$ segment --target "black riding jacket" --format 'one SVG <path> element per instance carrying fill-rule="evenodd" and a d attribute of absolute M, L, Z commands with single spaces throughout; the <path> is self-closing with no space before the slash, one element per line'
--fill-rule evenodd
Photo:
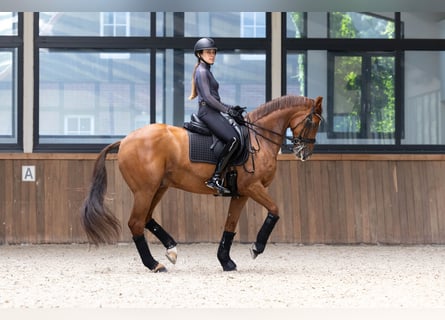
<path fill-rule="evenodd" d="M 222 112 L 227 112 L 231 106 L 221 102 L 218 90 L 219 90 L 219 84 L 214 77 L 210 70 L 210 66 L 206 63 L 201 61 L 196 70 L 195 77 L 195 83 L 197 88 L 199 105 L 202 106 L 206 105 L 212 108 Z"/>
<path fill-rule="evenodd" d="M 228 113 L 230 106 L 221 102 L 218 90 L 219 89 L 219 85 L 210 70 L 210 65 L 201 61 L 196 70 L 195 77 L 195 82 L 198 94 L 198 99 L 199 105 L 198 116 L 210 129 L 215 135 L 225 143 L 227 143 L 238 137 L 238 134 L 231 124 L 226 118 L 222 116 L 220 112 Z"/>

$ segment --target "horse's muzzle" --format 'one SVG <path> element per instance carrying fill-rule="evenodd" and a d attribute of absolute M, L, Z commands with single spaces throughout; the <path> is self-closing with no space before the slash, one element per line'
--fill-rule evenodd
<path fill-rule="evenodd" d="M 312 151 L 307 148 L 307 144 L 303 143 L 296 143 L 295 145 L 294 143 L 293 151 L 297 158 L 301 160 L 301 161 L 305 161 L 309 159 L 311 156 L 312 155 Z"/>

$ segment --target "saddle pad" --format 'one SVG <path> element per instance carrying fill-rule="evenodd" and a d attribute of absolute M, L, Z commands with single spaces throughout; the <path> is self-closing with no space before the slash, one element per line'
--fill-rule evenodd
<path fill-rule="evenodd" d="M 191 162 L 203 162 L 213 164 L 217 164 L 217 158 L 214 151 L 210 149 L 210 148 L 213 143 L 213 136 L 203 135 L 196 133 L 188 131 L 189 139 L 189 156 Z M 246 162 L 249 153 L 245 150 L 241 154 L 231 161 L 230 165 L 240 165 Z"/>
<path fill-rule="evenodd" d="M 191 132 L 188 132 L 189 136 L 189 146 L 190 144 L 189 150 L 190 160 L 193 162 L 204 162 L 213 164 L 217 164 L 217 159 L 214 153 L 210 148 L 213 142 L 212 136 L 203 135 Z"/>

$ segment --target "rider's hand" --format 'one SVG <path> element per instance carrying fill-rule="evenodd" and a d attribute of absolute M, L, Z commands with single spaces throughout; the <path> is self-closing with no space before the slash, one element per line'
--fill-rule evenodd
<path fill-rule="evenodd" d="M 243 124 L 244 122 L 244 118 L 242 114 L 245 109 L 238 106 L 234 106 L 236 107 L 230 107 L 228 111 L 228 114 L 239 124 Z"/>
<path fill-rule="evenodd" d="M 244 112 L 245 112 L 246 108 L 247 107 L 241 107 L 237 105 L 237 106 L 232 107 L 241 114 Z"/>

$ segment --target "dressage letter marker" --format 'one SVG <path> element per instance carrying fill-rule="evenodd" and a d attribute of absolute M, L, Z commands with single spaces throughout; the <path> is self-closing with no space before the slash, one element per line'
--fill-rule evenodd
<path fill-rule="evenodd" d="M 22 166 L 22 181 L 24 182 L 28 182 L 28 181 L 32 182 L 35 181 L 35 166 Z"/>

